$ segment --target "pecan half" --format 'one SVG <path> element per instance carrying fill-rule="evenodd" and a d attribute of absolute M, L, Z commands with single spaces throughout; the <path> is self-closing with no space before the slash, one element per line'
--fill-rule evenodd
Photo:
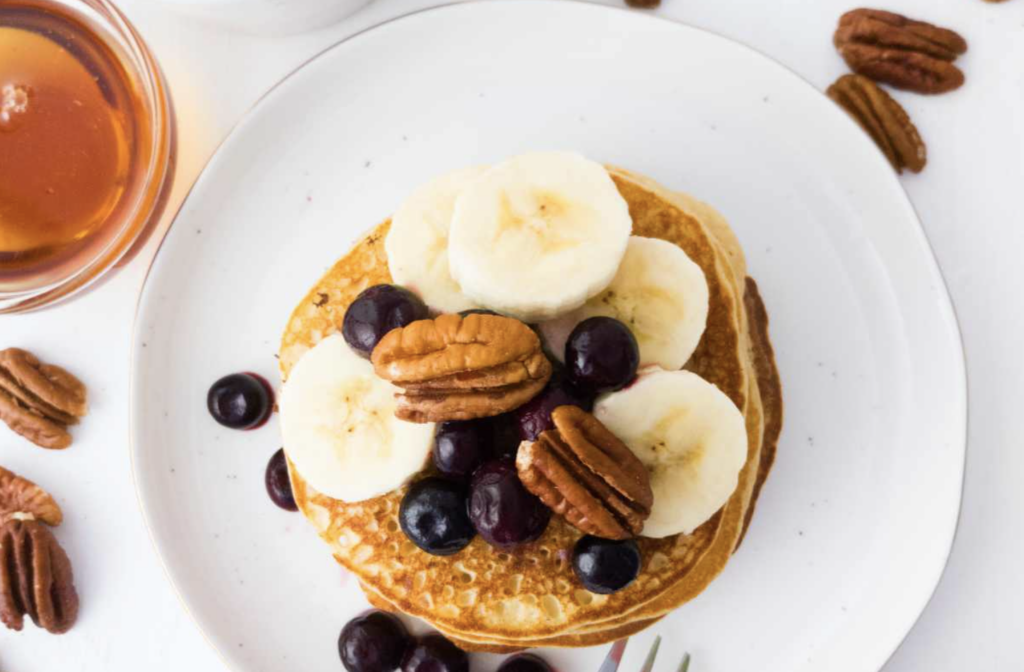
<path fill-rule="evenodd" d="M 541 391 L 551 375 L 551 364 L 543 354 L 539 338 L 528 326 L 514 319 L 497 315 L 477 314 L 464 316 L 448 314 L 432 320 L 422 320 L 389 332 L 374 349 L 371 360 L 378 375 L 404 389 L 398 396 L 397 417 L 414 422 L 432 422 L 473 419 L 501 414 L 520 406 Z"/>
<path fill-rule="evenodd" d="M 515 462 L 523 485 L 542 500 L 551 509 L 583 532 L 608 539 L 625 539 L 640 535 L 654 500 L 647 470 L 630 449 L 592 415 L 575 406 L 560 406 L 551 414 L 556 429 L 546 431 L 534 442 L 522 442 Z"/>
<path fill-rule="evenodd" d="M 25 615 L 29 616 L 36 625 L 54 634 L 66 633 L 73 625 L 77 617 L 79 603 L 74 584 L 71 564 L 66 554 L 47 527 L 38 521 L 25 521 L 14 519 L 0 526 L 0 621 L 9 628 L 18 631 L 22 629 Z"/>
<path fill-rule="evenodd" d="M 925 167 L 927 159 L 926 147 L 908 114 L 895 100 L 868 78 L 851 74 L 841 77 L 827 89 L 827 95 L 847 111 L 872 138 L 896 170 L 901 173 L 905 167 L 916 174 Z"/>
<path fill-rule="evenodd" d="M 31 481 L 0 467 L 0 525 L 14 518 L 22 519 L 26 518 L 39 520 L 51 526 L 59 526 L 63 518 L 61 509 L 51 495 Z"/>
<path fill-rule="evenodd" d="M 71 437 L 67 430 L 68 425 L 77 424 L 79 418 L 87 414 L 87 396 L 85 386 L 71 374 L 59 367 L 42 363 L 31 353 L 16 347 L 0 351 L 0 417 L 11 429 L 44 448 L 62 449 L 71 445 Z"/>
<path fill-rule="evenodd" d="M 840 19 L 834 38 L 834 44 L 851 69 L 857 73 L 896 87 L 923 93 L 943 93 L 958 88 L 964 83 L 964 74 L 952 62 L 957 56 L 967 51 L 967 42 L 956 32 L 885 11 L 869 9 L 857 9 L 846 13 Z"/>

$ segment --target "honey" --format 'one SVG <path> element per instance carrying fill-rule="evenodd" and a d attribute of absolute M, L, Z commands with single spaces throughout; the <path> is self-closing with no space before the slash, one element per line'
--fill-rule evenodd
<path fill-rule="evenodd" d="M 105 252 L 125 222 L 125 212 L 144 185 L 146 166 L 152 151 L 145 104 L 134 78 L 114 48 L 84 16 L 72 13 L 68 7 L 44 0 L 0 0 L 0 292 L 25 291 L 63 281 Z"/>

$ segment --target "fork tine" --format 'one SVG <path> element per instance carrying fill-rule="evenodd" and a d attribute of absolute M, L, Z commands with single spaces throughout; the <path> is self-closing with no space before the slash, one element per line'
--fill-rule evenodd
<path fill-rule="evenodd" d="M 690 653 L 684 653 L 684 655 L 679 668 L 678 667 L 678 672 L 688 672 L 690 663 Z"/>
<path fill-rule="evenodd" d="M 605 660 L 597 672 L 617 672 L 624 652 L 629 640 L 627 638 L 615 642 Z"/>
<path fill-rule="evenodd" d="M 660 635 L 655 638 L 643 667 L 641 668 L 640 672 L 651 672 L 660 647 L 661 639 Z"/>

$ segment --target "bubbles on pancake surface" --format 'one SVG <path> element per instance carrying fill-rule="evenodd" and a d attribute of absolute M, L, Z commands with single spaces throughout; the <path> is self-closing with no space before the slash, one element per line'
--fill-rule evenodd
<path fill-rule="evenodd" d="M 349 672 L 392 672 L 398 668 L 413 643 L 403 623 L 394 616 L 381 611 L 374 610 L 352 620 L 343 628 L 338 641 L 339 654 L 344 668 Z"/>
<path fill-rule="evenodd" d="M 600 594 L 611 594 L 628 587 L 638 576 L 641 566 L 641 555 L 635 540 L 613 541 L 588 535 L 581 538 L 574 548 L 572 565 L 576 575 L 587 590 Z"/>
<path fill-rule="evenodd" d="M 465 485 L 439 477 L 430 477 L 413 484 L 403 498 L 399 510 L 399 521 L 402 531 L 414 544 L 427 553 L 442 556 L 453 555 L 468 545 L 476 533 L 467 511 Z"/>
<path fill-rule="evenodd" d="M 431 634 L 420 638 L 409 651 L 401 667 L 402 672 L 469 672 L 470 666 L 467 654 L 446 638 L 438 634 Z"/>
<path fill-rule="evenodd" d="M 379 342 L 390 331 L 428 317 L 428 309 L 421 299 L 408 290 L 394 285 L 383 284 L 371 287 L 360 293 L 346 311 L 342 326 L 342 335 L 350 347 L 364 357 L 368 357 Z"/>

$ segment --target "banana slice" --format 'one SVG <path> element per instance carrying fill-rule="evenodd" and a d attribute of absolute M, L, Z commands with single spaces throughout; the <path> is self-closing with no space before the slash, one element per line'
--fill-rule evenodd
<path fill-rule="evenodd" d="M 457 312 L 476 307 L 473 301 L 465 296 L 449 272 L 448 251 L 449 231 L 456 199 L 466 186 L 485 172 L 485 167 L 473 167 L 444 174 L 417 188 L 394 214 L 385 245 L 390 271 L 395 282 L 418 294 L 428 306 L 442 312 Z"/>
<path fill-rule="evenodd" d="M 744 417 L 730 399 L 715 386 L 691 372 L 654 369 L 641 375 L 632 386 L 604 397 L 595 406 L 594 415 L 628 446 L 649 470 L 654 500 L 651 514 L 644 526 L 643 535 L 658 538 L 680 533 L 690 534 L 725 504 L 737 486 L 738 475 L 747 457 L 747 439 Z"/>
<path fill-rule="evenodd" d="M 541 331 L 548 346 L 559 359 L 563 359 L 566 340 L 576 324 L 592 316 L 607 316 L 620 320 L 631 329 L 639 345 L 641 365 L 656 365 L 668 370 L 677 370 L 683 367 L 694 352 L 705 330 L 709 305 L 709 292 L 703 271 L 681 248 L 664 240 L 634 236 L 629 241 L 625 256 L 614 278 L 606 289 L 569 314 L 541 325 Z"/>
<path fill-rule="evenodd" d="M 287 380 L 280 398 L 281 426 L 286 453 L 302 476 L 320 493 L 347 502 L 357 502 L 381 495 L 401 486 L 424 467 L 431 450 L 435 425 L 408 423 L 395 417 L 397 387 L 375 376 L 371 363 L 353 352 L 338 333 L 324 339 L 300 359 Z"/>
<path fill-rule="evenodd" d="M 604 167 L 571 152 L 542 152 L 522 155 L 493 166 L 467 187 L 457 199 L 449 237 L 449 262 L 451 274 L 466 295 L 479 304 L 527 321 L 547 319 L 581 306 L 589 298 L 603 290 L 613 278 L 625 252 L 632 225 L 628 207 Z"/>

